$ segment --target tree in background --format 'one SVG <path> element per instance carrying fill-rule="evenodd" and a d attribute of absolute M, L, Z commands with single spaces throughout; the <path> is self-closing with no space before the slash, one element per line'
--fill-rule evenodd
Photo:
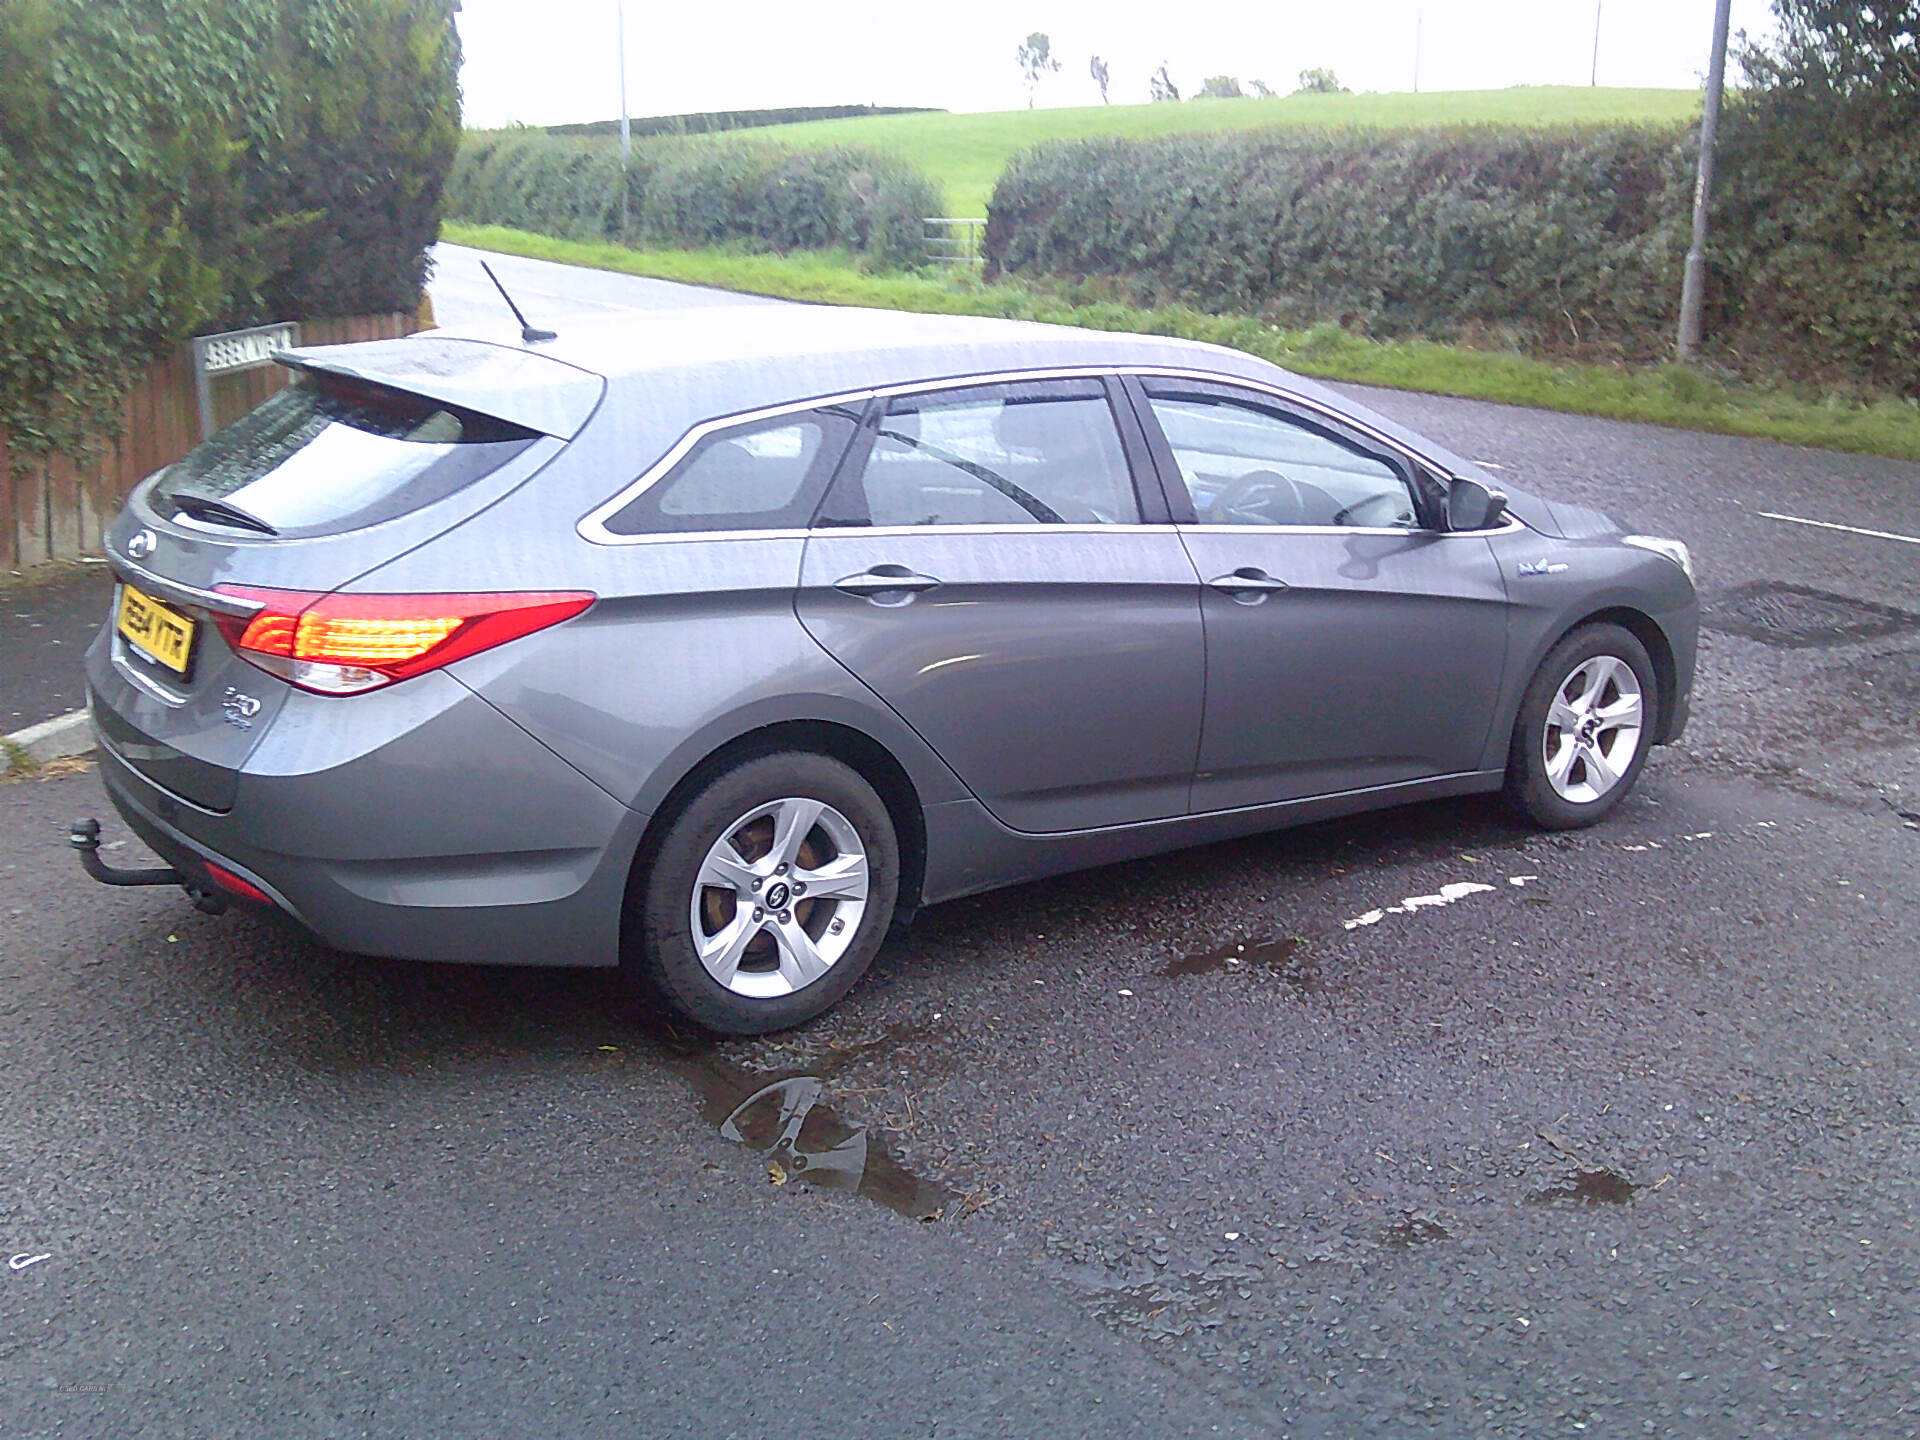
<path fill-rule="evenodd" d="M 1153 102 L 1176 102 L 1180 100 L 1180 93 L 1171 78 L 1167 64 L 1163 61 L 1150 78 L 1150 97 Z"/>
<path fill-rule="evenodd" d="M 1091 56 L 1089 69 L 1091 77 L 1099 88 L 1103 105 L 1109 104 L 1108 93 L 1110 76 L 1108 62 L 1098 55 Z"/>
<path fill-rule="evenodd" d="M 1052 55 L 1050 37 L 1042 32 L 1032 32 L 1018 48 L 1017 58 L 1029 91 L 1029 108 L 1033 108 L 1037 86 L 1047 74 L 1056 73 L 1061 69 L 1061 62 Z"/>
<path fill-rule="evenodd" d="M 0 4 L 0 284 L 0 419 L 20 455 L 79 449 L 120 421 L 120 400 L 143 364 L 191 334 L 266 321 L 415 308 L 418 304 L 446 177 L 460 133 L 453 0 L 7 0 Z"/>
<path fill-rule="evenodd" d="M 283 0 L 283 119 L 278 143 L 248 180 L 255 204 L 274 214 L 311 216 L 312 222 L 294 231 L 278 267 L 262 284 L 257 312 L 266 318 L 391 312 L 416 309 L 428 271 L 427 248 L 438 236 L 442 188 L 459 142 L 458 40 L 452 19 L 457 0 Z"/>
<path fill-rule="evenodd" d="M 1337 93 L 1348 93 L 1347 88 L 1341 85 L 1334 70 L 1324 67 L 1315 67 L 1300 71 L 1298 76 L 1296 93 L 1332 94 Z"/>
<path fill-rule="evenodd" d="M 1803 372 L 1826 368 L 1910 395 L 1920 390 L 1920 33 L 1920 0 L 1774 0 L 1779 33 L 1772 47 L 1747 45 L 1740 57 L 1746 83 L 1730 100 L 1725 131 L 1710 284 L 1722 313 L 1711 328 L 1748 349 L 1794 353 Z"/>
<path fill-rule="evenodd" d="M 1890 97 L 1920 100 L 1920 0 L 1774 0 L 1780 33 L 1773 50 L 1749 45 L 1741 58 L 1750 83 L 1770 93 L 1789 91 L 1832 96 L 1872 92 Z"/>
<path fill-rule="evenodd" d="M 1263 80 L 1256 78 L 1249 82 L 1257 98 L 1268 99 L 1275 98 L 1276 92 Z"/>
<path fill-rule="evenodd" d="M 1196 98 L 1247 98 L 1236 77 L 1220 75 L 1205 78 Z"/>

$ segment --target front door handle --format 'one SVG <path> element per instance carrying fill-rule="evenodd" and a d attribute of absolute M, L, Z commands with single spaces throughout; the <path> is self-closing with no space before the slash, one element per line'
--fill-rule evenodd
<path fill-rule="evenodd" d="M 883 564 L 874 566 L 865 572 L 847 576 L 834 582 L 834 588 L 846 594 L 876 599 L 889 595 L 897 595 L 903 600 L 913 593 L 934 589 L 942 583 L 938 578 L 917 573 L 901 565 Z"/>
<path fill-rule="evenodd" d="M 1226 594 L 1239 603 L 1252 605 L 1262 603 L 1270 593 L 1283 591 L 1289 588 L 1288 583 L 1272 576 L 1259 567 L 1243 567 L 1231 573 L 1208 581 L 1209 586 Z"/>

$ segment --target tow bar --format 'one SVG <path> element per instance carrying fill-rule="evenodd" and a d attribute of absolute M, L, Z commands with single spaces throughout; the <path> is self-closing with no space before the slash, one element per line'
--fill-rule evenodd
<path fill-rule="evenodd" d="M 222 914 L 228 907 L 228 900 L 172 868 L 124 869 L 108 865 L 98 857 L 100 825 L 96 818 L 87 817 L 72 821 L 68 843 L 78 853 L 82 866 L 93 879 L 107 885 L 125 887 L 177 885 L 184 890 L 196 908 L 208 914 Z"/>

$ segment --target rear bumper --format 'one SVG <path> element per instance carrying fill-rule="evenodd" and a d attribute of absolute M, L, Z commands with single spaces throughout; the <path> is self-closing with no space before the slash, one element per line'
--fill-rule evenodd
<path fill-rule="evenodd" d="M 237 774 L 232 809 L 214 813 L 148 780 L 98 725 L 102 778 L 115 807 L 144 842 L 187 877 L 206 879 L 211 861 L 265 891 L 285 914 L 339 950 L 384 957 L 472 963 L 604 966 L 616 964 L 627 877 L 647 817 L 620 804 L 456 682 L 440 677 L 448 703 L 424 723 L 368 750 L 342 755 L 340 737 L 286 732 L 277 724 Z"/>

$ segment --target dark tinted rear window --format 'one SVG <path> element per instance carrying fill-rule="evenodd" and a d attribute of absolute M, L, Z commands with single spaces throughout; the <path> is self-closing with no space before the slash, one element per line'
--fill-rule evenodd
<path fill-rule="evenodd" d="M 603 521 L 605 529 L 616 536 L 662 532 L 723 532 L 805 527 L 859 421 L 857 407 L 838 405 L 744 422 L 705 434 L 668 472 Z"/>
<path fill-rule="evenodd" d="M 337 376 L 306 374 L 167 469 L 150 496 L 161 515 L 234 531 L 298 536 L 341 533 L 400 516 L 459 491 L 508 462 L 537 438 L 534 431 L 411 393 Z"/>

